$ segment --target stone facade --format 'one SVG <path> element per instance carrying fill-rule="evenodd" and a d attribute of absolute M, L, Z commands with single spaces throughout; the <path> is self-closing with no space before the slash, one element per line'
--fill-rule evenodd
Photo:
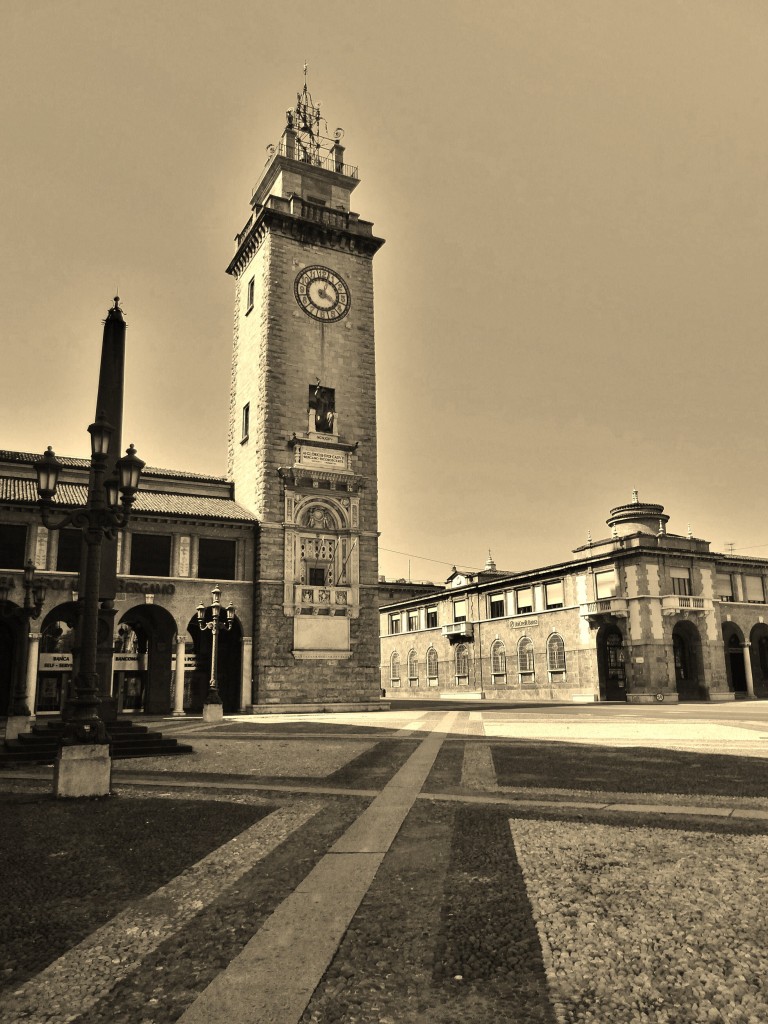
<path fill-rule="evenodd" d="M 349 197 L 357 182 L 357 171 L 342 164 L 338 144 L 332 161 L 301 159 L 290 120 L 282 142 L 272 155 L 254 191 L 251 216 L 237 238 L 235 255 L 228 269 L 236 281 L 228 465 L 239 500 L 260 520 L 256 560 L 253 706 L 374 700 L 379 697 L 376 421 L 372 259 L 382 242 L 372 234 L 372 226 L 349 211 Z M 309 304 L 307 290 L 316 287 L 320 307 Z"/>
<path fill-rule="evenodd" d="M 233 500 L 233 485 L 225 479 L 145 469 L 130 524 L 118 536 L 117 590 L 112 627 L 112 663 L 99 685 L 103 694 L 116 700 L 118 712 L 164 714 L 200 711 L 210 679 L 210 635 L 198 628 L 197 605 L 210 608 L 212 587 L 220 585 L 222 604 L 236 607 L 232 629 L 223 635 L 218 659 L 220 688 L 226 711 L 235 712 L 251 703 L 253 615 L 253 572 L 257 534 L 256 518 Z M 82 557 L 79 530 L 60 533 L 42 526 L 32 465 L 37 455 L 0 451 L 0 589 L 0 714 L 5 712 L 12 687 L 25 677 L 29 704 L 37 716 L 58 715 L 70 690 L 76 652 L 74 627 L 79 613 Z M 54 521 L 71 507 L 84 504 L 87 495 L 88 461 L 64 458 Z M 25 639 L 23 567 L 31 559 L 37 580 L 47 588 L 40 616 L 31 622 Z"/>
<path fill-rule="evenodd" d="M 731 700 L 738 696 L 768 697 L 768 561 L 711 552 L 707 541 L 668 533 L 662 506 L 639 503 L 636 496 L 630 504 L 611 511 L 611 537 L 576 548 L 572 560 L 525 572 L 503 573 L 491 568 L 472 574 L 453 573 L 442 590 L 381 606 L 382 686 L 391 697 L 459 696 L 501 700 L 675 702 L 681 699 Z"/>

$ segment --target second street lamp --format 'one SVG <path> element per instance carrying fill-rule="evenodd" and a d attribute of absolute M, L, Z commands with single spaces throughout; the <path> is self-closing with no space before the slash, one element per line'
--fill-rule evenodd
<path fill-rule="evenodd" d="M 203 712 L 203 721 L 220 721 L 223 717 L 223 706 L 218 687 L 217 667 L 218 635 L 220 631 L 231 629 L 235 614 L 235 608 L 231 605 L 227 606 L 225 619 L 221 614 L 222 608 L 220 603 L 221 591 L 217 584 L 212 591 L 211 619 L 206 622 L 204 605 L 200 604 L 197 608 L 198 623 L 201 630 L 210 630 L 212 634 L 211 661 L 211 675 L 208 690 L 204 701 Z"/>

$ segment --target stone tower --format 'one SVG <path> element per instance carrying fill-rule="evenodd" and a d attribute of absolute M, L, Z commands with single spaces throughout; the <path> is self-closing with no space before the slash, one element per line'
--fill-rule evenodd
<path fill-rule="evenodd" d="M 253 191 L 251 215 L 236 239 L 236 252 L 227 270 L 236 280 L 228 464 L 238 501 L 254 512 L 260 520 L 254 592 L 253 705 L 379 700 L 376 415 L 372 258 L 384 241 L 374 236 L 371 224 L 350 211 L 350 195 L 358 183 L 357 169 L 345 164 L 341 129 L 330 139 L 305 83 L 277 147 L 269 146 L 267 163 Z"/>

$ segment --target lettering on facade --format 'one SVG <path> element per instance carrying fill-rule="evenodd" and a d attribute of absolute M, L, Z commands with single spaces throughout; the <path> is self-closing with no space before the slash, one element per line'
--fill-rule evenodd
<path fill-rule="evenodd" d="M 175 585 L 171 583 L 124 581 L 118 580 L 119 585 L 121 586 L 124 593 L 153 594 L 173 595 L 175 592 Z"/>
<path fill-rule="evenodd" d="M 538 618 L 526 618 L 524 619 L 518 619 L 511 622 L 510 624 L 513 629 L 526 629 L 526 628 L 538 625 Z"/>
<path fill-rule="evenodd" d="M 300 446 L 295 449 L 295 464 L 299 465 L 346 470 L 348 457 L 346 453 Z"/>

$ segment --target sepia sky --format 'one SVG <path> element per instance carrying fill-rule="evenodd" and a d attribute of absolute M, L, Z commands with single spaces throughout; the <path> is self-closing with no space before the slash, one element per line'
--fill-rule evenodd
<path fill-rule="evenodd" d="M 151 466 L 224 474 L 234 282 L 224 273 L 270 142 L 277 142 L 308 62 L 310 87 L 332 129 L 345 127 L 346 159 L 361 170 L 352 206 L 388 241 L 375 259 L 381 571 L 389 576 L 443 581 L 451 566 L 481 567 L 490 548 L 501 569 L 523 569 L 560 560 L 588 536 L 605 537 L 607 511 L 632 496 L 666 505 L 670 532 L 693 533 L 742 554 L 768 556 L 767 354 L 768 314 L 768 6 L 761 0 L 332 0 L 281 4 L 244 0 L 0 0 L 0 351 L 0 448 L 83 456 L 94 409 L 102 321 L 118 288 L 128 325 L 124 437 Z"/>

